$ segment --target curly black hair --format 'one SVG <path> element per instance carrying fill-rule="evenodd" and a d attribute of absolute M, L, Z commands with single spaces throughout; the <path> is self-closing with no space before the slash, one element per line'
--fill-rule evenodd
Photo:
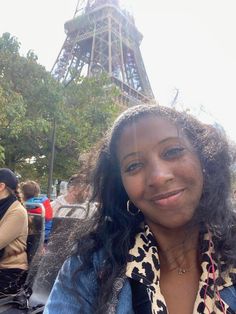
<path fill-rule="evenodd" d="M 140 105 L 128 109 L 120 115 L 107 135 L 99 153 L 94 174 L 92 199 L 99 203 L 99 207 L 90 224 L 90 232 L 82 237 L 78 242 L 76 254 L 80 254 L 84 269 L 91 267 L 92 254 L 102 248 L 104 253 L 104 262 L 101 269 L 99 294 L 96 308 L 98 313 L 104 313 L 107 301 L 109 300 L 115 278 L 125 269 L 129 249 L 140 229 L 140 223 L 145 218 L 140 214 L 132 217 L 127 211 L 126 206 L 128 196 L 123 186 L 117 156 L 117 145 L 124 128 L 146 116 L 161 117 L 175 124 L 187 137 L 195 149 L 202 166 L 204 184 L 200 203 L 192 220 L 193 225 L 207 226 L 213 236 L 217 261 L 219 265 L 223 259 L 228 268 L 236 263 L 236 246 L 235 215 L 231 201 L 231 167 L 235 154 L 222 130 L 218 129 L 211 125 L 204 124 L 185 112 L 179 112 L 169 107 Z"/>

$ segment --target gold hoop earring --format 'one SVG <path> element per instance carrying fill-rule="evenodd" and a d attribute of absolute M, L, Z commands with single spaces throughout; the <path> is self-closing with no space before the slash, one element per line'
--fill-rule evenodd
<path fill-rule="evenodd" d="M 127 202 L 127 209 L 128 213 L 132 215 L 133 216 L 135 216 L 139 214 L 140 210 L 138 208 L 134 208 L 136 209 L 136 212 L 130 208 L 130 205 L 132 205 L 129 199 Z"/>

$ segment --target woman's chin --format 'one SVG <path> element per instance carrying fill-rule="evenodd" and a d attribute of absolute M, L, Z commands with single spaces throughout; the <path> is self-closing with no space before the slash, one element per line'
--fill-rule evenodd
<path fill-rule="evenodd" d="M 176 217 L 176 218 L 173 217 L 167 220 L 161 220 L 163 221 L 157 220 L 146 220 L 147 224 L 155 228 L 159 228 L 171 230 L 184 229 L 188 226 L 190 226 L 192 221 L 192 216 L 188 216 L 180 219 L 180 217 Z"/>

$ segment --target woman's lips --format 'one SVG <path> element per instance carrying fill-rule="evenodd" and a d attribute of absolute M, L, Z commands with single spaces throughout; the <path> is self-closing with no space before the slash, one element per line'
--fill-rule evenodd
<path fill-rule="evenodd" d="M 175 204 L 182 195 L 184 191 L 184 189 L 169 193 L 165 194 L 167 195 L 158 196 L 152 200 L 156 205 L 163 206 L 170 206 Z"/>

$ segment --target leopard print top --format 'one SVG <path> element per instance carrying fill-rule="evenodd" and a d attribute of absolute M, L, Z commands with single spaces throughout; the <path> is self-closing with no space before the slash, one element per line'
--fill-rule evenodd
<path fill-rule="evenodd" d="M 153 314 L 161 314 L 169 313 L 163 296 L 160 290 L 160 264 L 158 256 L 158 247 L 153 235 L 146 224 L 143 231 L 136 236 L 136 240 L 134 245 L 129 252 L 129 258 L 126 270 L 126 276 L 140 282 L 146 286 Z M 219 294 L 222 289 L 236 284 L 236 268 L 233 268 L 229 271 L 224 273 L 223 279 L 219 275 L 217 264 L 214 261 L 214 249 L 211 245 L 210 240 L 210 234 L 206 233 L 204 237 L 202 255 L 202 264 L 201 262 L 202 273 L 199 284 L 199 288 L 194 306 L 193 314 L 201 313 L 202 314 L 217 314 L 224 313 L 231 314 L 235 313 L 224 301 L 218 298 Z M 214 275 L 218 292 L 215 294 L 214 283 Z M 213 260 L 215 272 L 212 271 L 212 266 L 211 257 Z"/>

